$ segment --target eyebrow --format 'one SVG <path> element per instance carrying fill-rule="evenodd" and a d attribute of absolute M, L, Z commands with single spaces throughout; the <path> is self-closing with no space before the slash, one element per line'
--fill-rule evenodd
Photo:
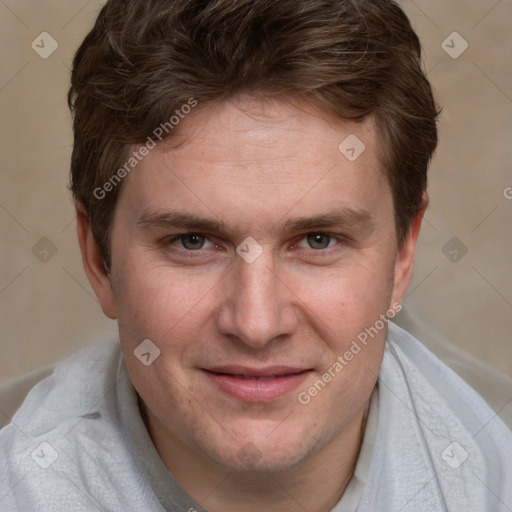
<path fill-rule="evenodd" d="M 338 227 L 366 232 L 373 230 L 375 223 L 374 217 L 368 210 L 350 206 L 336 209 L 322 214 L 304 217 L 292 218 L 273 227 L 270 231 L 279 234 L 317 229 Z M 163 211 L 145 212 L 135 223 L 144 228 L 180 228 L 192 231 L 222 234 L 226 236 L 235 237 L 237 233 L 223 221 L 219 219 L 201 217 L 195 214 L 181 211 L 167 210 Z"/>
<path fill-rule="evenodd" d="M 368 210 L 355 207 L 343 207 L 323 214 L 307 217 L 291 219 L 287 220 L 279 231 L 281 232 L 294 231 L 304 231 L 312 229 L 323 228 L 339 227 L 355 229 L 367 231 L 372 229 L 375 225 L 374 217 Z"/>

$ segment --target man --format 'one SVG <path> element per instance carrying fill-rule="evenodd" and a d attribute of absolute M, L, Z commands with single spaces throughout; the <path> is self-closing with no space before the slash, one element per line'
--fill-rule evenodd
<path fill-rule="evenodd" d="M 85 271 L 106 315 L 118 321 L 120 342 L 89 348 L 58 365 L 52 375 L 33 388 L 12 421 L 0 434 L 2 510 L 300 511 L 512 511 L 512 434 L 476 393 L 408 334 L 389 322 L 398 312 L 412 272 L 417 238 L 427 201 L 425 172 L 437 142 L 437 111 L 429 84 L 421 70 L 419 42 L 402 10 L 392 1 L 255 0 L 110 0 L 75 56 L 69 100 L 74 114 L 72 188 L 76 203 L 78 235 Z"/>

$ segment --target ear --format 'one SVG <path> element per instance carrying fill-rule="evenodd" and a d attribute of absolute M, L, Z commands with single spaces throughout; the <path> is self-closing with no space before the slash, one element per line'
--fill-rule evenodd
<path fill-rule="evenodd" d="M 394 281 L 392 299 L 392 303 L 401 303 L 406 290 L 410 282 L 414 268 L 416 248 L 421 226 L 424 214 L 428 204 L 428 196 L 424 194 L 422 200 L 421 209 L 414 220 L 404 241 L 402 246 L 398 252 L 395 264 Z"/>
<path fill-rule="evenodd" d="M 92 232 L 88 216 L 82 204 L 76 203 L 77 225 L 77 231 L 84 269 L 90 283 L 95 293 L 99 300 L 103 313 L 109 318 L 113 319 L 117 318 L 114 297 L 110 275 L 103 260 L 100 249 Z"/>

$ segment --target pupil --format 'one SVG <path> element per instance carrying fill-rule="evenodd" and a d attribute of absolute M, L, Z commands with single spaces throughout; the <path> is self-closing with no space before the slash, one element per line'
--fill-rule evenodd
<path fill-rule="evenodd" d="M 312 234 L 314 235 L 309 235 L 308 240 L 308 242 L 312 248 L 321 249 L 327 248 L 329 244 L 329 237 L 328 235 L 320 234 Z"/>
<path fill-rule="evenodd" d="M 193 234 L 187 236 L 182 239 L 183 245 L 188 249 L 199 249 L 203 246 L 204 242 L 204 237 L 200 235 L 198 235 Z"/>

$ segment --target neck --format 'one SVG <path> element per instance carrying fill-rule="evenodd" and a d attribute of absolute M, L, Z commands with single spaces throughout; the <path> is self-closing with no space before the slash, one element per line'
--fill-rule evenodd
<path fill-rule="evenodd" d="M 263 510 L 271 512 L 288 512 L 292 510 L 307 510 L 313 512 L 328 512 L 333 509 L 343 494 L 353 475 L 362 442 L 368 409 L 368 403 L 334 439 L 319 451 L 288 470 L 273 473 L 248 471 L 244 472 L 237 472 L 218 463 L 203 453 L 199 453 L 183 443 L 171 433 L 148 411 L 143 416 L 156 448 L 166 466 L 184 490 L 198 503 L 210 512 L 259 512 Z"/>

